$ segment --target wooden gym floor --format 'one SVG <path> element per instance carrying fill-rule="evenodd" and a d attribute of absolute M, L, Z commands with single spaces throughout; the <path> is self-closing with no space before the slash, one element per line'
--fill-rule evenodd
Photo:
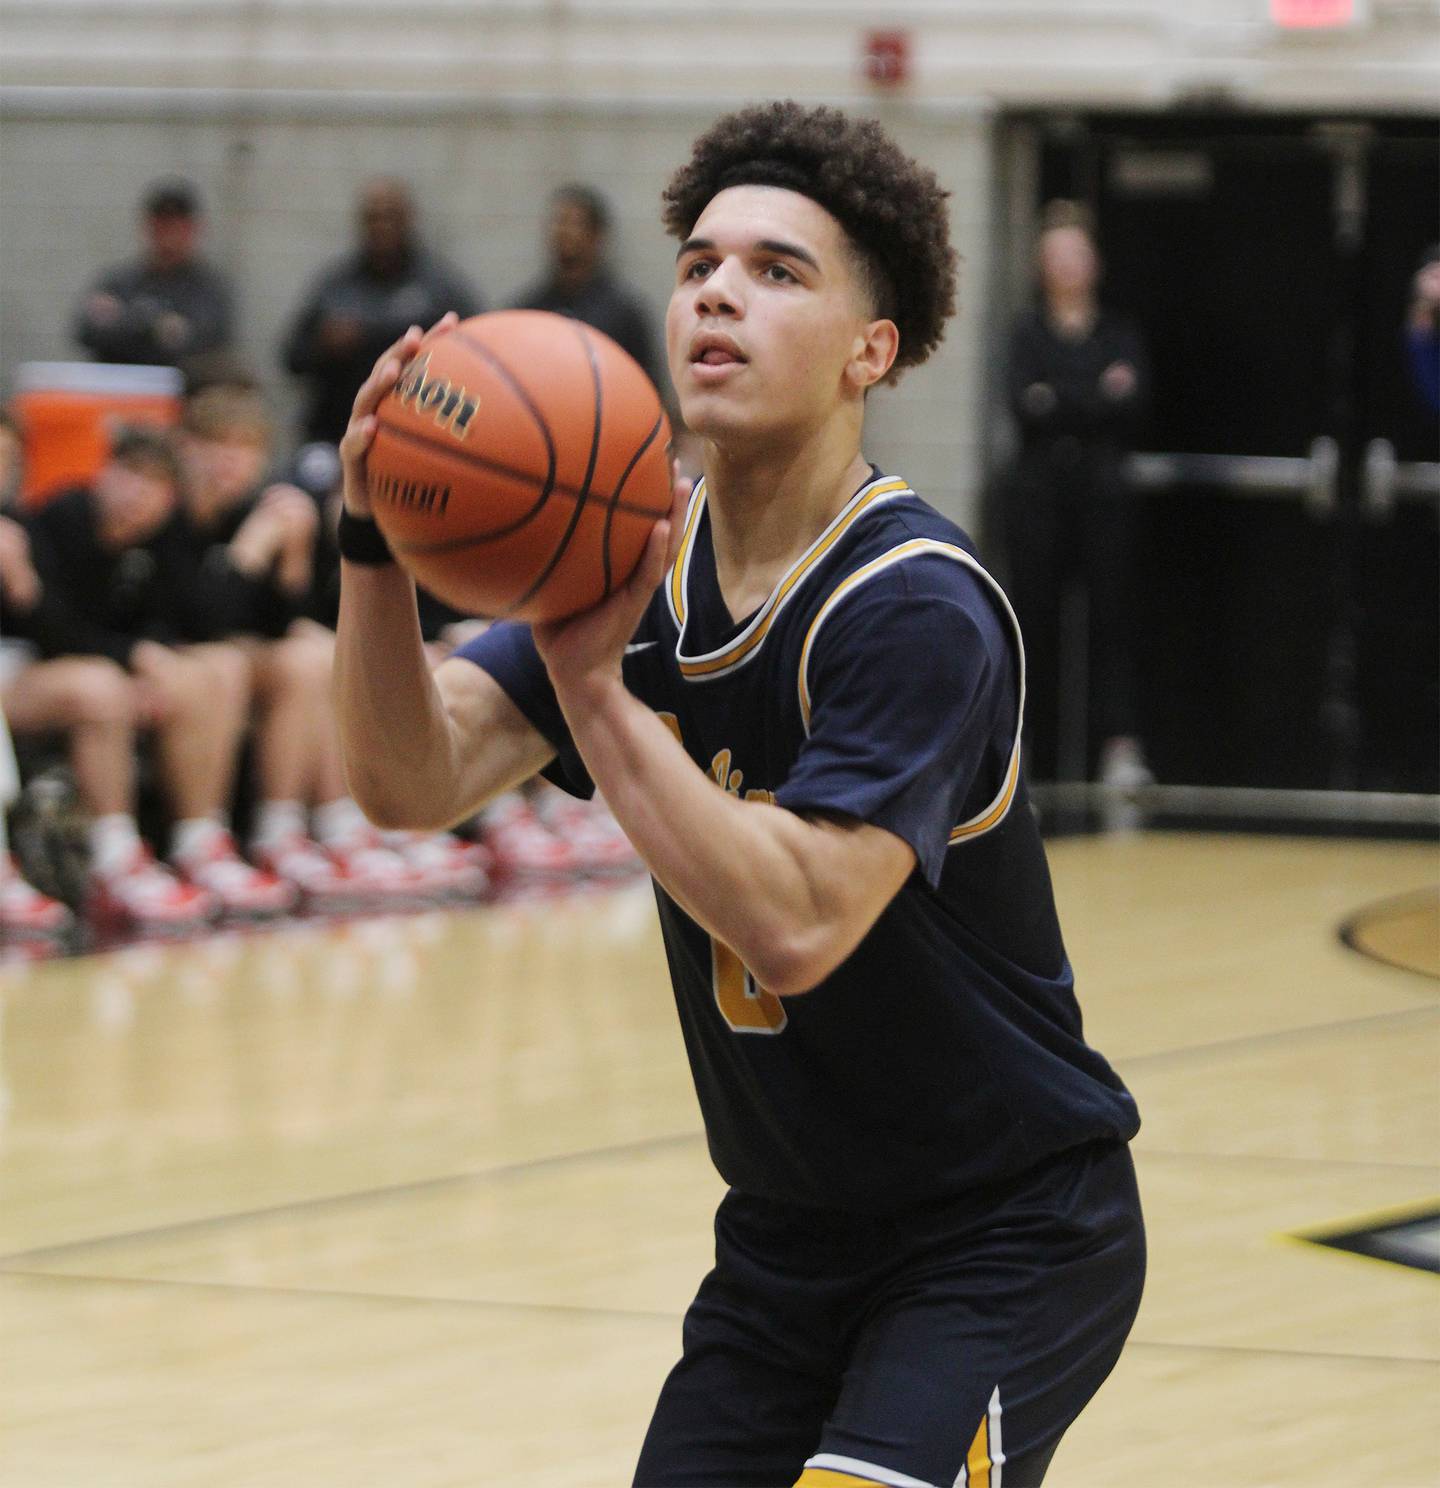
<path fill-rule="evenodd" d="M 0 971 L 0 1482 L 7 1488 L 528 1485 L 545 1488 L 612 1488 L 625 1484 L 657 1389 L 678 1348 L 680 1316 L 708 1260 L 709 1218 L 720 1187 L 707 1163 L 646 887 L 607 897 L 215 940 Z M 1146 1302 L 1120 1367 L 1060 1448 L 1049 1482 L 1062 1488 L 1440 1483 L 1440 1286 L 1434 1273 L 1286 1237 L 1422 1215 L 1440 1201 L 1440 983 L 1420 969 L 1440 962 L 1436 851 L 1430 844 L 1149 835 L 1056 842 L 1051 861 L 1091 1035 L 1135 1089 L 1145 1121 L 1136 1149 L 1153 1250 Z"/>

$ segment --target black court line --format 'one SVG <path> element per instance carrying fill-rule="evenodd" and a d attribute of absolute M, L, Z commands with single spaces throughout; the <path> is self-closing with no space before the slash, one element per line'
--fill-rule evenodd
<path fill-rule="evenodd" d="M 494 1299 L 370 1292 L 172 1279 L 8 1270 L 0 1273 L 0 1279 L 15 1277 L 46 1282 L 125 1287 L 227 1292 L 290 1299 L 500 1312 L 680 1324 L 684 1313 L 647 1309 L 602 1308 L 575 1304 L 517 1302 Z M 1171 1351 L 1367 1363 L 1440 1370 L 1440 1361 L 1362 1352 L 1249 1345 L 1184 1342 L 1130 1338 L 1125 1345 L 1126 1351 Z"/>
<path fill-rule="evenodd" d="M 1338 1033 L 1351 1033 L 1357 1029 L 1400 1022 L 1421 1021 L 1440 1017 L 1440 1007 L 1432 1004 L 1407 1009 L 1293 1027 L 1209 1042 L 1180 1046 L 1137 1055 L 1112 1057 L 1112 1064 L 1129 1068 L 1150 1064 L 1233 1052 L 1247 1048 Z"/>
<path fill-rule="evenodd" d="M 131 1231 L 111 1233 L 0 1255 L 0 1268 L 11 1270 L 16 1263 L 33 1262 L 85 1249 L 224 1227 L 239 1223 L 378 1200 L 388 1200 L 447 1187 L 501 1180 L 549 1167 L 558 1167 L 594 1159 L 642 1153 L 703 1142 L 703 1132 L 691 1131 L 593 1149 L 585 1149 L 424 1180 L 293 1201 L 252 1209 L 209 1215 Z"/>
<path fill-rule="evenodd" d="M 1431 906 L 1435 897 L 1434 889 L 1425 888 L 1389 897 L 1354 913 L 1341 923 L 1336 932 L 1339 941 L 1349 950 L 1379 964 L 1420 977 L 1432 985 L 1439 980 L 1434 972 L 1412 963 L 1385 955 L 1360 940 L 1363 931 L 1376 920 L 1383 920 L 1412 906 Z"/>

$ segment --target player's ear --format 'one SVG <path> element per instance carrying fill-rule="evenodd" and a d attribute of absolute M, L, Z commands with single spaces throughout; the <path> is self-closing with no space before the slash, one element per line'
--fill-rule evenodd
<path fill-rule="evenodd" d="M 899 350 L 899 334 L 894 322 L 888 319 L 880 319 L 866 323 L 855 339 L 846 372 L 855 387 L 862 393 L 881 381 L 889 374 Z"/>

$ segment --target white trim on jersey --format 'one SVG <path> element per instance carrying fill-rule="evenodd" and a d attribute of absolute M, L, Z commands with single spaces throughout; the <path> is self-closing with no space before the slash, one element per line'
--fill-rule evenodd
<path fill-rule="evenodd" d="M 805 1464 L 806 1469 L 828 1470 L 861 1477 L 892 1488 L 935 1488 L 935 1486 L 919 1479 L 857 1459 L 833 1453 L 821 1453 L 809 1459 Z"/>
<path fill-rule="evenodd" d="M 998 1384 L 993 1391 L 987 1409 L 987 1415 L 983 1424 L 986 1429 L 986 1442 L 985 1447 L 987 1460 L 984 1466 L 984 1488 L 1002 1488 L 1002 1469 L 1006 1460 L 1002 1445 L 1001 1421 L 1002 1415 Z M 975 1450 L 972 1443 L 951 1488 L 980 1488 L 971 1482 L 970 1457 Z"/>
<path fill-rule="evenodd" d="M 1022 728 L 1026 693 L 1026 670 L 1024 644 L 1017 618 L 1003 589 L 975 558 L 958 546 L 935 539 L 919 538 L 902 543 L 853 571 L 831 593 L 814 618 L 802 646 L 797 681 L 799 704 L 807 738 L 810 732 L 811 698 L 808 672 L 812 648 L 824 622 L 846 595 L 888 568 L 915 556 L 938 556 L 962 564 L 988 585 L 999 601 L 1014 633 L 1018 659 L 1018 701 L 1015 731 L 1005 774 L 998 792 L 983 809 L 951 830 L 949 846 L 984 835 L 1004 820 L 1018 785 Z"/>
<path fill-rule="evenodd" d="M 687 587 L 704 491 L 698 486 L 682 542 L 682 550 L 667 582 L 667 604 L 679 630 L 674 654 L 682 675 L 688 681 L 704 681 L 728 675 L 757 655 L 776 618 L 817 568 L 820 560 L 864 512 L 914 493 L 902 478 L 878 477 L 860 489 L 780 579 L 744 629 L 719 648 L 693 657 L 684 653 L 686 625 L 692 611 Z"/>

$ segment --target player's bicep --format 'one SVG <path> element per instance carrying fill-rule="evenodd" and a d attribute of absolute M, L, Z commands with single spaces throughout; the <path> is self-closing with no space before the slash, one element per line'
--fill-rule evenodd
<path fill-rule="evenodd" d="M 555 756 L 555 750 L 487 671 L 467 660 L 452 657 L 441 663 L 433 675 L 450 726 L 454 756 L 452 819 L 458 821 L 474 813 L 489 800 L 535 775 Z"/>

